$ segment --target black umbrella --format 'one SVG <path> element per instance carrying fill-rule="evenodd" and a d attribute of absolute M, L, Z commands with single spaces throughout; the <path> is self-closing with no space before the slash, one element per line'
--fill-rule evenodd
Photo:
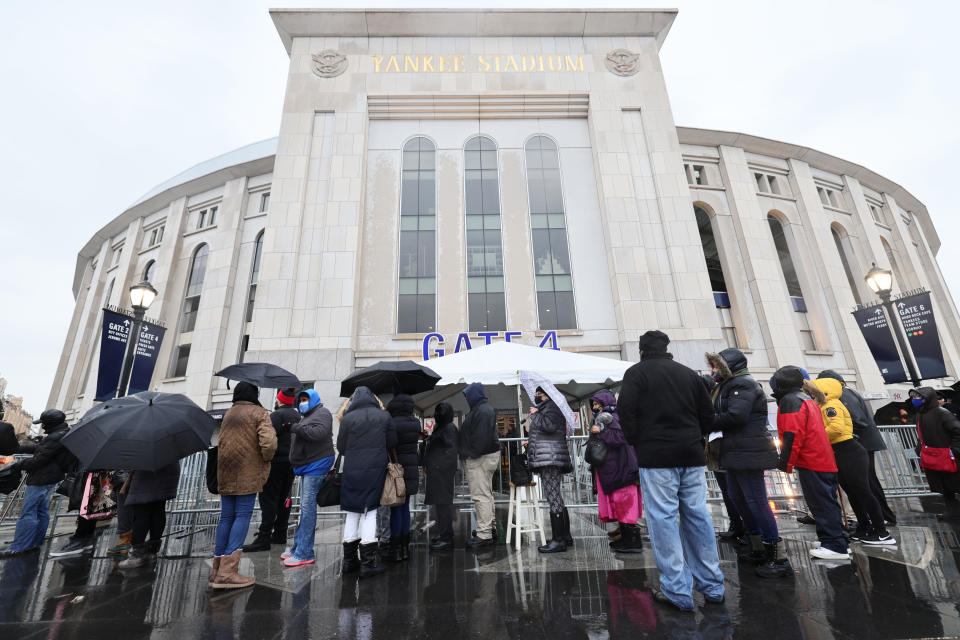
<path fill-rule="evenodd" d="M 217 422 L 201 408 L 184 395 L 145 391 L 136 394 L 108 401 L 92 409 L 62 438 L 62 442 L 80 461 L 82 468 L 92 470 L 105 469 L 147 470 L 155 471 L 193 453 L 207 449 Z"/>
<path fill-rule="evenodd" d="M 341 382 L 340 397 L 349 397 L 357 387 L 364 386 L 370 388 L 375 394 L 390 393 L 396 394 L 403 393 L 412 395 L 433 389 L 441 378 L 439 374 L 428 368 L 411 361 L 383 361 L 366 368 L 355 371 Z"/>
<path fill-rule="evenodd" d="M 251 362 L 231 365 L 213 374 L 230 380 L 247 382 L 258 387 L 271 389 L 298 388 L 303 385 L 296 375 L 276 365 L 265 363 L 257 363 Z"/>

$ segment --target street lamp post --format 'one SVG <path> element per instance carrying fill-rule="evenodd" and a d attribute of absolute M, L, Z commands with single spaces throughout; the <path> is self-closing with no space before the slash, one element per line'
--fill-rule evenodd
<path fill-rule="evenodd" d="M 865 277 L 866 283 L 873 292 L 880 296 L 882 303 L 888 314 L 889 322 L 897 341 L 900 350 L 907 365 L 913 387 L 920 387 L 921 380 L 915 366 L 905 337 L 893 304 L 891 298 L 893 275 L 892 271 L 878 268 L 875 263 Z"/>
<path fill-rule="evenodd" d="M 127 393 L 140 332 L 145 314 L 158 293 L 149 282 L 145 280 L 133 285 L 130 289 L 131 304 L 134 315 L 134 321 L 129 334 L 116 397 L 124 397 Z"/>

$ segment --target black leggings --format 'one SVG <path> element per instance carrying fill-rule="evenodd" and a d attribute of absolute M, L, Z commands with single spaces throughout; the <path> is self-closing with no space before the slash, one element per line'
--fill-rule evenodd
<path fill-rule="evenodd" d="M 165 506 L 166 500 L 133 505 L 134 519 L 132 533 L 132 544 L 136 546 L 143 545 L 149 532 L 152 545 L 159 547 L 159 543 L 165 527 L 166 521 Z"/>
<path fill-rule="evenodd" d="M 838 469 L 839 485 L 847 495 L 851 505 L 857 517 L 859 527 L 871 526 L 878 530 L 884 530 L 884 521 L 880 505 L 873 492 L 869 482 L 869 457 L 865 449 L 855 440 L 851 439 L 832 445 Z"/>
<path fill-rule="evenodd" d="M 561 473 L 559 467 L 548 466 L 550 467 L 542 467 L 535 470 L 540 476 L 543 484 L 543 489 L 551 514 L 558 514 L 562 512 L 565 508 L 561 492 Z"/>

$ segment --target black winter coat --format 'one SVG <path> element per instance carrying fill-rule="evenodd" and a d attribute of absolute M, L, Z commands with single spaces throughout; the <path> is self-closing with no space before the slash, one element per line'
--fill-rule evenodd
<path fill-rule="evenodd" d="M 720 468 L 734 470 L 763 470 L 777 468 L 778 455 L 774 441 L 767 427 L 768 420 L 766 396 L 759 384 L 746 372 L 747 360 L 738 349 L 727 349 L 718 354 L 726 366 L 719 370 L 723 378 L 713 392 L 713 405 L 715 413 L 714 431 L 723 431 L 723 437 L 710 443 L 712 449 L 716 444 Z M 714 362 L 709 355 L 707 361 Z"/>
<path fill-rule="evenodd" d="M 18 450 L 21 453 L 33 453 L 32 457 L 18 462 L 15 466 L 27 473 L 26 485 L 31 486 L 39 486 L 57 483 L 63 480 L 66 472 L 71 471 L 76 462 L 76 458 L 59 441 L 68 433 L 69 427 L 65 422 L 52 428 L 38 445 L 21 445 Z"/>
<path fill-rule="evenodd" d="M 445 505 L 452 504 L 454 499 L 455 479 L 458 462 L 458 430 L 450 421 L 443 424 L 438 422 L 430 436 L 426 441 L 423 462 L 426 474 L 425 498 L 424 503 L 430 505 Z"/>
<path fill-rule="evenodd" d="M 922 436 L 923 443 L 929 447 L 950 448 L 956 460 L 960 460 L 960 421 L 949 410 L 939 406 L 935 390 L 929 387 L 922 387 L 917 390 L 924 401 L 918 419 L 918 428 Z M 930 486 L 931 490 L 943 494 L 960 492 L 960 473 L 948 473 L 924 469 Z"/>
<path fill-rule="evenodd" d="M 373 393 L 366 387 L 359 387 L 354 393 L 340 425 L 337 440 L 337 449 L 344 458 L 341 491 L 341 509 L 348 512 L 363 513 L 379 506 L 385 482 L 388 449 L 396 447 L 396 438 L 390 439 L 391 419 L 388 413 L 381 408 Z"/>
<path fill-rule="evenodd" d="M 495 410 L 487 401 L 482 384 L 474 383 L 467 386 L 463 392 L 471 408 L 460 427 L 459 440 L 459 453 L 461 458 L 468 459 L 475 459 L 488 454 L 500 451 L 499 436 L 497 431 Z"/>
<path fill-rule="evenodd" d="M 713 430 L 714 412 L 705 387 L 698 374 L 689 368 L 672 360 L 668 352 L 644 351 L 640 362 L 629 368 L 624 377 L 617 406 L 622 429 L 626 438 L 636 449 L 638 464 L 640 468 L 660 468 L 706 466 L 703 437 Z"/>
<path fill-rule="evenodd" d="M 156 471 L 133 471 L 125 500 L 124 505 L 129 506 L 172 499 L 176 497 L 180 475 L 180 462 L 175 462 Z"/>
<path fill-rule="evenodd" d="M 418 447 L 422 429 L 420 421 L 413 415 L 414 405 L 413 397 L 402 394 L 394 397 L 386 407 L 391 416 L 391 428 L 397 443 L 395 449 L 397 460 L 403 467 L 406 492 L 408 496 L 416 495 L 419 491 L 419 462 Z"/>
<path fill-rule="evenodd" d="M 537 412 L 530 415 L 530 425 L 528 445 L 526 451 L 528 467 L 533 470 L 549 467 L 559 468 L 561 473 L 569 473 L 573 469 L 566 440 L 566 420 L 558 407 L 553 400 L 549 399 L 537 406 Z"/>
<path fill-rule="evenodd" d="M 300 421 L 301 417 L 298 410 L 289 406 L 282 406 L 270 414 L 271 423 L 276 431 L 277 439 L 277 449 L 271 464 L 278 465 L 290 465 L 289 461 L 291 442 L 291 427 Z"/>
<path fill-rule="evenodd" d="M 333 443 L 332 428 L 333 418 L 331 412 L 325 407 L 320 405 L 313 408 L 296 423 L 291 426 L 291 433 L 289 462 L 292 467 L 297 468 L 335 455 Z"/>
<path fill-rule="evenodd" d="M 0 421 L 0 456 L 10 456 L 17 452 L 19 445 L 13 425 L 6 422 Z"/>

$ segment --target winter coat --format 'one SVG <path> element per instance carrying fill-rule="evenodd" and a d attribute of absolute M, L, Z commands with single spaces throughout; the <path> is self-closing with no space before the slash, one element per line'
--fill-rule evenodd
<path fill-rule="evenodd" d="M 300 467 L 334 455 L 332 428 L 333 418 L 331 412 L 321 404 L 319 395 L 314 389 L 308 389 L 303 392 L 309 396 L 309 408 L 299 421 L 291 426 L 291 440 L 289 460 L 292 467 Z"/>
<path fill-rule="evenodd" d="M 781 450 L 778 468 L 788 473 L 795 467 L 821 472 L 837 472 L 835 458 L 827 436 L 820 407 L 809 394 L 823 395 L 814 385 L 806 384 L 799 368 L 794 366 L 786 366 L 778 370 L 770 380 L 770 384 L 778 403 L 777 426 L 781 444 Z"/>
<path fill-rule="evenodd" d="M 864 399 L 857 391 L 846 384 L 844 378 L 838 373 L 832 370 L 822 370 L 817 379 L 831 378 L 839 381 L 844 388 L 840 399 L 849 412 L 853 423 L 853 433 L 863 447 L 869 452 L 881 451 L 887 448 L 871 412 Z"/>
<path fill-rule="evenodd" d="M 135 471 L 131 472 L 129 487 L 126 494 L 124 505 L 129 506 L 167 500 L 176 498 L 181 470 L 179 461 L 170 464 L 156 471 Z"/>
<path fill-rule="evenodd" d="M 949 447 L 953 453 L 955 459 L 960 461 L 960 421 L 949 410 L 939 406 L 935 390 L 930 387 L 922 387 L 916 390 L 925 401 L 920 410 L 917 423 L 924 444 L 930 447 L 944 448 Z M 930 486 L 931 490 L 940 493 L 960 492 L 960 473 L 951 473 L 941 472 L 924 469 Z"/>
<path fill-rule="evenodd" d="M 811 382 L 825 395 L 824 401 L 819 403 L 826 431 L 831 445 L 853 439 L 853 422 L 849 412 L 841 400 L 842 386 L 840 382 L 834 379 L 822 378 Z"/>
<path fill-rule="evenodd" d="M 594 469 L 604 494 L 610 495 L 615 491 L 626 486 L 637 484 L 638 480 L 638 467 L 635 449 L 627 442 L 620 425 L 616 404 L 616 398 L 610 392 L 600 392 L 593 396 L 590 401 L 600 403 L 604 412 L 611 416 L 611 421 L 605 425 L 601 433 L 589 436 L 598 438 L 606 444 L 607 454 L 603 463 Z"/>
<path fill-rule="evenodd" d="M 570 473 L 573 469 L 566 440 L 566 420 L 559 408 L 551 398 L 537 405 L 537 412 L 530 415 L 529 437 L 526 452 L 528 468 L 535 470 L 550 467 L 558 468 L 561 473 Z"/>
<path fill-rule="evenodd" d="M 270 421 L 276 433 L 277 439 L 277 449 L 271 464 L 289 465 L 292 434 L 291 429 L 293 425 L 300 421 L 301 417 L 299 412 L 296 408 L 289 406 L 283 405 L 270 414 Z"/>
<path fill-rule="evenodd" d="M 482 385 L 478 383 L 472 383 L 462 391 L 471 409 L 461 424 L 459 436 L 459 456 L 464 459 L 475 459 L 485 455 L 500 451 L 499 436 L 497 432 L 495 410 L 488 402 Z"/>
<path fill-rule="evenodd" d="M 639 468 L 662 468 L 704 466 L 706 462 L 702 438 L 713 430 L 714 412 L 705 387 L 698 374 L 691 369 L 672 360 L 672 355 L 664 351 L 648 350 L 642 353 L 641 361 L 629 368 L 625 374 L 618 403 L 618 410 L 621 427 L 628 442 L 635 447 Z"/>
<path fill-rule="evenodd" d="M 248 401 L 236 401 L 225 415 L 220 428 L 217 471 L 219 491 L 220 495 L 246 495 L 260 493 L 270 473 L 270 464 L 277 448 L 276 433 L 271 423 L 269 413 L 263 407 Z"/>
<path fill-rule="evenodd" d="M 752 378 L 747 369 L 747 359 L 740 350 L 731 348 L 722 351 L 718 354 L 707 354 L 707 360 L 716 370 L 719 383 L 712 391 L 712 395 L 715 418 L 714 430 L 723 432 L 723 437 L 710 442 L 711 452 L 717 454 L 720 468 L 734 470 L 763 470 L 776 468 L 778 460 L 776 447 L 767 427 L 767 404 L 765 394 L 759 384 Z"/>
<path fill-rule="evenodd" d="M 10 456 L 17 452 L 19 445 L 15 430 L 12 424 L 6 422 L 0 421 L 0 456 Z"/>
<path fill-rule="evenodd" d="M 423 459 L 426 477 L 425 496 L 424 503 L 430 505 L 446 505 L 454 503 L 455 478 L 458 462 L 458 430 L 452 422 L 453 415 L 452 410 L 444 416 L 439 411 L 435 414 L 436 424 L 430 436 L 426 441 Z"/>
<path fill-rule="evenodd" d="M 391 429 L 397 442 L 395 449 L 397 460 L 403 467 L 406 492 L 408 496 L 416 495 L 419 491 L 419 445 L 422 428 L 420 421 L 413 415 L 414 407 L 414 401 L 411 396 L 404 394 L 396 395 L 388 404 L 387 409 L 391 416 Z"/>
<path fill-rule="evenodd" d="M 349 406 L 340 424 L 337 440 L 337 449 L 344 458 L 341 491 L 341 509 L 348 512 L 361 513 L 377 508 L 384 488 L 388 458 L 387 451 L 397 446 L 395 437 L 391 440 L 391 419 L 388 413 L 380 408 L 380 403 L 369 389 L 361 386 L 356 389 L 349 402 Z"/>
<path fill-rule="evenodd" d="M 18 449 L 18 453 L 32 453 L 33 456 L 13 465 L 27 474 L 26 486 L 43 486 L 60 482 L 64 477 L 76 464 L 76 459 L 70 451 L 59 441 L 69 432 L 69 428 L 65 421 L 57 425 L 44 426 L 48 433 L 39 444 L 29 444 L 21 445 Z"/>

